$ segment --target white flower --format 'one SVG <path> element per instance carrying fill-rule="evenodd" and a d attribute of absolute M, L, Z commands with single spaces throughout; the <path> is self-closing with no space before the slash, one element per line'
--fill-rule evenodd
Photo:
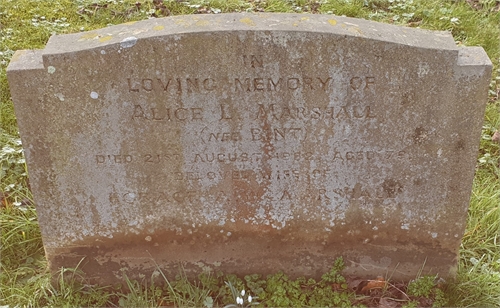
<path fill-rule="evenodd" d="M 242 305 L 243 305 L 243 299 L 241 297 L 237 297 L 236 300 L 237 304 Z"/>
<path fill-rule="evenodd" d="M 241 295 L 244 296 L 245 294 L 245 292 L 244 288 L 241 292 Z"/>
<path fill-rule="evenodd" d="M 248 302 L 251 303 L 252 301 L 252 297 L 250 294 L 248 297 Z"/>

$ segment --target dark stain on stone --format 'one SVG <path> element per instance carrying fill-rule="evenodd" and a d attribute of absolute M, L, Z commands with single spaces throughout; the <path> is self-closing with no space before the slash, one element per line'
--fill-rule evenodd
<path fill-rule="evenodd" d="M 457 150 L 463 150 L 466 148 L 465 141 L 463 139 L 459 139 L 455 146 L 456 151 Z"/>
<path fill-rule="evenodd" d="M 393 179 L 387 179 L 383 182 L 382 186 L 384 191 L 389 198 L 394 198 L 397 194 L 402 192 L 403 188 L 403 185 L 402 185 L 397 181 Z"/>
<path fill-rule="evenodd" d="M 414 133 L 412 136 L 412 138 L 414 143 L 419 145 L 423 143 L 428 137 L 428 133 L 426 129 L 425 129 L 421 126 L 420 126 L 416 128 Z"/>
<path fill-rule="evenodd" d="M 424 184 L 425 180 L 421 178 L 415 178 L 413 181 L 414 185 L 419 186 L 423 184 Z"/>
<path fill-rule="evenodd" d="M 407 106 L 413 103 L 414 99 L 414 93 L 412 92 L 404 92 L 402 95 L 401 101 L 401 105 L 403 106 Z"/>

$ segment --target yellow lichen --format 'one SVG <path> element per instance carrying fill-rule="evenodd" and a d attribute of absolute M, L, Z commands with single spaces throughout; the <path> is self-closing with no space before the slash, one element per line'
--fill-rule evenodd
<path fill-rule="evenodd" d="M 247 17 L 240 19 L 240 23 L 241 22 L 249 26 L 255 26 L 255 24 L 253 20 Z"/>
<path fill-rule="evenodd" d="M 351 27 L 347 29 L 349 30 L 347 31 L 353 32 L 351 33 L 357 34 L 362 36 L 364 35 L 361 30 L 360 28 L 356 27 Z"/>
<path fill-rule="evenodd" d="M 108 35 L 109 36 L 100 37 L 99 40 L 100 42 L 104 42 L 108 41 L 112 39 L 112 36 Z"/>
<path fill-rule="evenodd" d="M 98 33 L 94 32 L 89 32 L 87 33 L 86 33 L 81 36 L 80 37 L 79 41 L 86 40 L 94 39 L 94 38 L 98 37 Z"/>
<path fill-rule="evenodd" d="M 177 19 L 179 20 L 175 20 L 174 23 L 178 25 L 186 26 L 186 27 L 190 25 L 190 23 L 183 19 Z"/>
<path fill-rule="evenodd" d="M 196 25 L 199 26 L 206 26 L 210 24 L 209 21 L 204 20 L 200 20 L 196 22 Z"/>
<path fill-rule="evenodd" d="M 20 57 L 26 53 L 26 50 L 19 50 L 15 52 L 11 59 L 11 62 L 17 61 Z"/>

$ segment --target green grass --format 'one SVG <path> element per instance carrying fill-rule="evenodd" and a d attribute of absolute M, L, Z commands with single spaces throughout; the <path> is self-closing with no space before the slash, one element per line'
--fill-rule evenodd
<path fill-rule="evenodd" d="M 253 274 L 242 279 L 220 273 L 200 276 L 197 282 L 187 281 L 181 272 L 175 281 L 168 281 L 159 270 L 154 277 L 144 277 L 142 281 L 131 281 L 124 275 L 125 287 L 98 287 L 85 284 L 77 269 L 62 269 L 56 284 L 46 269 L 46 263 L 19 138 L 17 126 L 5 73 L 6 67 L 16 49 L 42 49 L 53 33 L 70 33 L 95 29 L 130 21 L 169 15 L 247 11 L 254 12 L 304 12 L 341 15 L 428 29 L 451 31 L 458 45 L 482 46 L 494 63 L 494 70 L 490 91 L 490 101 L 487 106 L 466 231 L 462 242 L 457 278 L 453 281 L 435 281 L 433 277 L 416 278 L 409 286 L 391 286 L 376 294 L 388 299 L 399 294 L 408 308 L 428 303 L 458 307 L 500 307 L 500 149 L 500 144 L 491 142 L 491 136 L 500 126 L 500 102 L 498 96 L 500 85 L 499 63 L 500 59 L 500 2 L 496 0 L 473 1 L 451 0 L 332 0 L 328 1 L 290 0 L 270 0 L 155 1 L 140 1 L 140 5 L 130 0 L 3 0 L 0 6 L 0 225 L 1 229 L 0 282 L 0 305 L 35 307 L 40 306 L 72 307 L 79 306 L 157 306 L 167 305 L 207 307 L 237 303 L 234 290 L 244 289 L 256 297 L 255 301 L 267 306 L 322 305 L 326 299 L 339 305 L 345 304 L 368 305 L 378 303 L 375 295 L 355 294 L 346 290 L 335 268 L 320 281 L 292 280 L 280 273 L 263 278 Z M 332 283 L 339 286 L 334 293 L 331 287 Z"/>

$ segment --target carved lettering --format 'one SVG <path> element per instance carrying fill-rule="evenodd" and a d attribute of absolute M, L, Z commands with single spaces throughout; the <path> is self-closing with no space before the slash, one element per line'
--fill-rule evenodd
<path fill-rule="evenodd" d="M 152 79 L 142 79 L 142 89 L 143 89 L 148 92 L 152 91 L 153 89 L 153 83 Z"/>
<path fill-rule="evenodd" d="M 261 128 L 251 128 L 250 131 L 252 137 L 251 141 L 258 141 L 263 140 L 261 141 L 275 140 L 296 139 L 305 140 L 305 131 L 301 128 L 278 128 L 276 127 L 274 128 L 265 129 Z"/>
<path fill-rule="evenodd" d="M 311 161 L 314 157 L 314 152 L 288 152 L 273 151 L 265 153 L 232 152 L 220 153 L 211 152 L 207 153 L 193 153 L 192 163 L 220 163 L 243 162 L 257 162 L 263 159 L 274 159 L 292 162 Z M 332 155 L 322 159 L 336 163 L 350 163 L 369 162 L 375 159 L 380 160 L 407 159 L 408 153 L 402 150 L 396 151 L 392 150 L 378 151 L 363 150 L 359 151 L 333 151 Z M 154 164 L 165 162 L 178 161 L 184 159 L 182 154 L 177 153 L 148 153 L 140 155 L 139 160 L 128 154 L 113 155 L 111 154 L 99 154 L 94 156 L 96 164 L 112 164 L 137 163 Z M 210 133 L 209 141 L 218 142 L 237 141 L 241 141 L 241 135 L 238 133 L 224 132 L 222 133 Z M 291 129 L 274 129 L 274 135 L 270 137 L 274 140 L 283 140 L 283 138 L 295 138 L 300 131 Z M 309 174 L 311 179 L 328 176 L 330 169 L 313 169 Z M 269 138 L 261 128 L 253 128 L 253 141 L 266 140 L 261 138 Z M 283 177 L 278 174 L 277 179 Z"/>
<path fill-rule="evenodd" d="M 321 77 L 317 77 L 318 81 L 319 79 L 321 89 L 325 91 L 327 90 L 329 84 L 332 79 L 331 77 L 324 78 L 326 79 L 324 81 Z"/>
<path fill-rule="evenodd" d="M 263 55 L 243 55 L 243 61 L 245 66 L 253 68 L 259 67 L 259 68 L 263 67 Z"/>
<path fill-rule="evenodd" d="M 210 78 L 207 78 L 203 80 L 203 89 L 207 91 L 212 91 L 216 89 L 216 84 L 214 79 Z"/>
<path fill-rule="evenodd" d="M 363 77 L 355 76 L 350 79 L 350 85 L 351 89 L 356 90 L 358 90 L 363 89 L 361 90 L 368 89 L 374 87 L 375 83 L 375 77 L 369 76 Z"/>
<path fill-rule="evenodd" d="M 280 83 L 282 79 L 280 77 L 279 79 L 275 81 L 271 78 L 268 78 L 267 87 L 267 91 L 276 91 L 278 86 Z"/>
<path fill-rule="evenodd" d="M 332 157 L 333 162 L 345 162 L 350 163 L 364 161 L 370 161 L 374 159 L 390 160 L 395 158 L 402 159 L 406 158 L 407 156 L 405 151 L 397 151 L 387 150 L 385 151 L 350 151 L 344 152 L 334 151 L 333 158 Z"/>
<path fill-rule="evenodd" d="M 186 79 L 187 87 L 187 91 L 188 93 L 195 92 L 199 92 L 199 82 L 198 78 L 190 79 L 192 78 L 188 78 Z"/>
<path fill-rule="evenodd" d="M 142 91 L 149 92 L 165 92 L 171 94 L 179 95 L 184 92 L 189 93 L 203 93 L 210 92 L 216 89 L 216 81 L 212 78 L 143 78 L 137 79 L 127 78 L 127 85 L 129 92 L 138 92 Z"/>
<path fill-rule="evenodd" d="M 208 141 L 219 141 L 223 142 L 230 141 L 241 141 L 242 137 L 240 133 L 241 132 L 219 132 L 217 133 L 210 133 L 208 139 Z"/>
<path fill-rule="evenodd" d="M 309 108 L 301 107 L 292 107 L 285 105 L 270 104 L 267 106 L 263 104 L 258 104 L 255 119 L 261 119 L 270 121 L 273 120 L 280 121 L 292 119 L 306 120 L 349 119 L 370 119 L 375 118 L 372 106 L 363 106 L 355 105 L 351 106 L 321 107 L 313 107 Z"/>
<path fill-rule="evenodd" d="M 234 91 L 236 92 L 243 91 L 250 92 L 251 90 L 250 82 L 250 78 L 245 78 L 243 82 L 238 78 L 236 78 L 235 81 L 235 87 Z"/>
<path fill-rule="evenodd" d="M 238 77 L 233 79 L 232 88 L 234 92 L 253 92 L 276 91 L 316 90 L 327 91 L 331 89 L 331 85 L 334 81 L 331 76 L 285 76 L 279 77 L 259 76 L 253 77 Z M 127 87 L 129 92 L 163 92 L 171 94 L 179 95 L 183 93 L 204 93 L 213 91 L 218 87 L 215 78 L 195 77 L 182 78 L 178 77 L 172 78 L 127 78 Z M 353 90 L 357 91 L 374 89 L 376 83 L 374 76 L 355 76 L 349 79 L 349 87 Z M 244 66 L 255 68 L 263 67 L 263 59 L 262 55 L 243 55 Z"/>
<path fill-rule="evenodd" d="M 143 107 L 140 105 L 134 105 L 134 108 L 132 117 L 135 121 L 141 119 L 151 121 L 184 121 L 203 120 L 203 108 L 194 107 L 192 108 L 165 108 L 163 109 L 150 107 L 150 108 Z"/>
<path fill-rule="evenodd" d="M 328 197 L 327 192 L 327 190 L 322 188 L 318 190 L 318 194 L 316 199 L 319 200 L 330 200 L 330 197 Z"/>
<path fill-rule="evenodd" d="M 232 115 L 231 117 L 229 110 L 229 106 L 225 104 L 221 104 L 220 106 L 221 112 L 221 119 L 219 120 L 227 120 L 232 119 Z"/>
<path fill-rule="evenodd" d="M 295 90 L 299 88 L 300 84 L 300 80 L 297 78 L 289 78 L 287 81 L 287 85 L 288 89 L 293 90 Z"/>
<path fill-rule="evenodd" d="M 131 78 L 127 78 L 127 81 L 129 92 L 139 92 L 139 88 L 136 88 L 135 85 L 132 84 Z"/>
<path fill-rule="evenodd" d="M 286 190 L 284 190 L 284 191 L 281 197 L 280 196 L 280 201 L 287 200 L 292 200 L 292 196 L 291 196 L 290 192 L 289 192 Z"/>
<path fill-rule="evenodd" d="M 310 90 L 318 90 L 327 91 L 332 81 L 332 77 L 318 77 L 314 78 L 305 76 L 301 78 L 297 77 L 281 77 L 277 78 L 267 77 L 257 77 L 253 78 L 247 77 L 234 79 L 233 88 L 234 92 L 248 92 L 281 91 Z"/>
<path fill-rule="evenodd" d="M 130 163 L 133 161 L 133 157 L 130 155 L 97 155 L 95 156 L 96 160 L 96 164 L 103 164 L 107 163 L 114 164 L 123 164 Z"/>
<path fill-rule="evenodd" d="M 168 91 L 168 88 L 171 82 L 171 79 L 168 79 L 165 84 L 160 78 L 157 78 L 157 81 L 163 91 L 166 92 Z"/>
<path fill-rule="evenodd" d="M 195 153 L 192 162 L 195 163 L 218 163 L 241 162 L 249 162 L 260 161 L 262 158 L 262 153 L 248 153 L 244 152 L 224 153 L 215 153 Z"/>
<path fill-rule="evenodd" d="M 147 163 L 158 163 L 160 161 L 160 157 L 162 157 L 158 154 L 156 155 L 146 154 L 145 156 L 145 160 L 143 160 Z"/>

